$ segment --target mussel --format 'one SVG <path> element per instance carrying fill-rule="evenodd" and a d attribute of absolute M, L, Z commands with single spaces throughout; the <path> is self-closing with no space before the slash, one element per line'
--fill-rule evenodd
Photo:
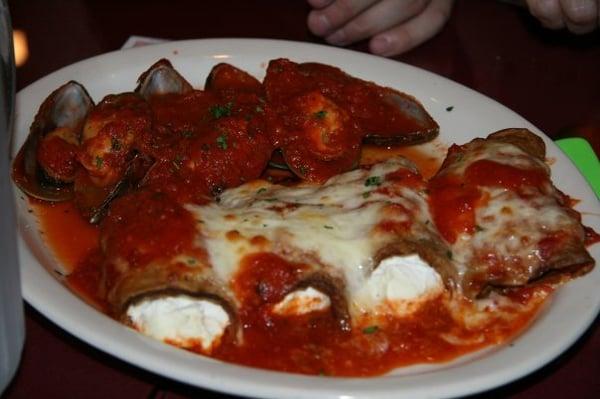
<path fill-rule="evenodd" d="M 150 154 L 144 153 L 144 146 L 139 144 L 147 137 L 153 134 L 152 113 L 149 101 L 152 97 L 169 94 L 184 94 L 193 90 L 191 85 L 174 69 L 168 60 L 161 58 L 139 77 L 135 91 L 106 96 L 91 113 L 84 127 L 80 159 L 88 174 L 76 182 L 76 200 L 80 209 L 93 225 L 102 219 L 112 200 L 133 188 L 137 187 L 154 162 Z"/>
<path fill-rule="evenodd" d="M 27 194 L 35 198 L 51 202 L 66 201 L 73 197 L 72 183 L 77 167 L 76 151 L 81 141 L 81 132 L 85 119 L 94 105 L 93 101 L 83 86 L 75 81 L 70 81 L 57 89 L 46 98 L 40 107 L 30 128 L 29 136 L 19 152 L 13 164 L 13 179 L 18 187 Z M 46 144 L 53 147 L 53 158 L 41 163 L 38 155 L 40 146 Z M 56 154 L 59 150 L 63 154 Z"/>
<path fill-rule="evenodd" d="M 138 85 L 134 91 L 147 100 L 154 96 L 173 93 L 180 94 L 184 94 L 193 90 L 193 86 L 175 70 L 169 60 L 165 59 L 161 59 L 154 64 L 138 78 Z"/>
<path fill-rule="evenodd" d="M 264 81 L 267 103 L 273 116 L 270 120 L 270 134 L 282 152 L 287 164 L 294 173 L 306 180 L 320 182 L 333 175 L 352 169 L 358 165 L 361 142 L 383 146 L 396 145 L 410 145 L 426 142 L 436 137 L 440 128 L 419 102 L 411 96 L 396 90 L 350 76 L 338 68 L 320 63 L 297 63 L 284 59 L 276 59 L 269 63 Z M 332 117 L 347 115 L 344 129 L 331 129 Z M 308 101 L 312 98 L 321 97 L 320 101 Z M 305 156 L 300 152 L 308 152 L 309 156 Z M 335 154 L 344 154 L 339 159 Z M 297 112 L 300 107 L 305 112 Z"/>

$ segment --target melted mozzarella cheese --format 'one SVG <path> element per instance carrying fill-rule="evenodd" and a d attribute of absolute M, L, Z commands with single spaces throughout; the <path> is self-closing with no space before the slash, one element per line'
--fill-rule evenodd
<path fill-rule="evenodd" d="M 378 250 L 395 238 L 394 231 L 383 231 L 377 227 L 381 222 L 402 223 L 423 223 L 430 218 L 427 203 L 423 193 L 414 188 L 406 187 L 394 180 L 386 181 L 386 175 L 403 168 L 416 172 L 415 166 L 403 158 L 394 158 L 366 169 L 359 169 L 333 177 L 321 186 L 284 187 L 262 182 L 251 183 L 223 192 L 219 202 L 202 206 L 188 205 L 187 208 L 199 222 L 201 236 L 215 274 L 223 281 L 232 281 L 244 257 L 256 252 L 268 252 L 279 254 L 289 261 L 305 263 L 314 262 L 315 267 L 334 271 L 344 279 L 347 298 L 352 298 L 362 289 L 375 267 L 374 257 Z"/>
<path fill-rule="evenodd" d="M 176 296 L 169 296 L 147 299 L 129 306 L 127 313 L 135 329 L 153 338 L 186 348 L 194 346 L 199 344 L 205 352 L 209 352 L 218 343 L 230 321 L 228 313 L 219 305 L 209 300 L 181 295 Z"/>
<path fill-rule="evenodd" d="M 555 232 L 563 232 L 575 236 L 584 234 L 578 221 L 558 203 L 555 189 L 550 182 L 545 182 L 539 187 L 520 187 L 519 192 L 501 187 L 479 187 L 485 200 L 484 205 L 475 208 L 475 221 L 476 231 L 472 233 L 461 233 L 451 247 L 455 266 L 459 275 L 465 275 L 470 264 L 491 264 L 492 260 L 502 265 L 510 272 L 512 267 L 518 267 L 533 273 L 543 262 L 540 246 L 542 240 Z M 475 162 L 483 159 L 525 170 L 540 170 L 550 175 L 549 167 L 541 160 L 531 156 L 515 145 L 496 141 L 474 140 L 462 157 L 451 164 L 443 173 L 462 175 Z M 512 284 L 522 284 L 527 275 L 520 273 L 514 273 L 513 281 L 505 281 Z"/>

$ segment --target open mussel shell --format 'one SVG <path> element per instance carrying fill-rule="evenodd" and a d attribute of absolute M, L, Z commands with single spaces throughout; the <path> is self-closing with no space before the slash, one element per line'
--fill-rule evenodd
<path fill-rule="evenodd" d="M 262 92 L 262 85 L 260 81 L 248 73 L 230 64 L 224 63 L 219 63 L 212 68 L 207 77 L 204 88 L 209 91 L 218 92 L 224 90 L 233 90 L 245 92 L 253 92 L 258 93 Z"/>
<path fill-rule="evenodd" d="M 47 201 L 56 202 L 70 200 L 73 195 L 72 184 L 51 179 L 39 164 L 37 158 L 37 152 L 40 141 L 50 132 L 58 128 L 66 127 L 78 132 L 79 137 L 85 119 L 94 105 L 93 101 L 83 86 L 75 81 L 70 81 L 57 89 L 46 98 L 40 107 L 30 128 L 29 134 L 24 144 L 21 148 L 13 164 L 13 179 L 18 187 L 27 194 L 35 198 Z"/>
<path fill-rule="evenodd" d="M 394 145 L 410 145 L 422 143 L 432 140 L 439 134 L 439 126 L 420 103 L 413 97 L 404 93 L 388 88 L 379 88 L 379 97 L 384 106 L 391 106 L 392 111 L 387 115 L 395 121 L 389 124 L 394 129 L 371 129 L 367 126 L 367 131 L 363 142 L 381 146 Z"/>
<path fill-rule="evenodd" d="M 370 82 L 365 81 L 349 75 L 338 68 L 318 63 L 310 62 L 296 65 L 303 79 L 308 78 L 307 84 L 315 84 L 322 89 L 333 87 L 332 99 L 351 106 L 343 105 L 358 123 L 365 134 L 364 142 L 381 146 L 394 145 L 410 145 L 426 142 L 436 137 L 440 128 L 418 100 L 408 94 Z M 364 110 L 365 105 L 370 108 L 365 114 Z"/>
<path fill-rule="evenodd" d="M 135 91 L 147 100 L 156 95 L 173 94 L 184 94 L 193 90 L 192 85 L 175 70 L 170 62 L 166 59 L 161 59 L 154 64 L 138 78 L 138 85 Z"/>

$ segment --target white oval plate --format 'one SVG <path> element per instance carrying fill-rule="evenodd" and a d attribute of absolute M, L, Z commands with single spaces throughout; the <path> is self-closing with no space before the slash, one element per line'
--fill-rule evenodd
<path fill-rule="evenodd" d="M 546 364 L 565 350 L 588 328 L 600 309 L 600 267 L 560 289 L 552 302 L 529 329 L 510 345 L 478 353 L 447 364 L 399 369 L 387 375 L 374 378 L 339 378 L 313 377 L 266 371 L 224 363 L 180 350 L 145 337 L 123 326 L 87 305 L 52 276 L 47 270 L 60 269 L 50 250 L 43 243 L 34 216 L 28 213 L 26 201 L 16 192 L 20 232 L 19 249 L 24 297 L 35 308 L 58 325 L 91 345 L 145 369 L 193 385 L 245 396 L 272 398 L 374 398 L 395 397 L 420 398 L 461 396 L 493 388 L 519 378 Z M 211 67 L 218 62 L 229 62 L 262 79 L 269 59 L 284 57 L 297 61 L 315 61 L 336 65 L 353 75 L 401 90 L 417 97 L 441 126 L 441 140 L 446 143 L 463 143 L 496 130 L 511 127 L 526 127 L 537 133 L 542 133 L 521 117 L 493 100 L 439 76 L 395 61 L 326 46 L 282 41 L 244 39 L 218 39 L 175 42 L 115 52 L 95 57 L 61 69 L 23 89 L 17 96 L 17 109 L 13 155 L 25 140 L 29 126 L 38 107 L 49 93 L 68 80 L 76 80 L 85 85 L 96 102 L 106 94 L 132 90 L 140 73 L 160 58 L 169 58 L 177 69 L 197 87 L 201 87 Z M 582 201 L 577 206 L 586 224 L 600 232 L 600 205 L 594 194 L 574 166 L 548 138 L 543 136 L 548 148 L 548 156 L 555 161 L 552 166 L 554 180 L 560 189 Z M 594 245 L 590 250 L 596 260 L 600 259 L 600 245 Z M 445 109 L 454 106 L 450 113 Z"/>

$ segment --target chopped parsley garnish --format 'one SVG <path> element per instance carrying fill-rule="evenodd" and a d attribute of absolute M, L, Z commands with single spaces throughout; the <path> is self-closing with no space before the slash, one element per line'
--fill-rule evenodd
<path fill-rule="evenodd" d="M 278 200 L 275 198 L 267 198 L 263 200 L 267 202 L 273 202 Z"/>
<path fill-rule="evenodd" d="M 299 168 L 299 170 L 300 174 L 304 176 L 308 173 L 308 169 L 305 165 L 301 165 Z"/>
<path fill-rule="evenodd" d="M 449 257 L 447 258 L 451 260 L 453 259 L 453 255 L 452 251 L 448 250 L 446 253 L 446 256 Z"/>
<path fill-rule="evenodd" d="M 217 145 L 220 149 L 225 150 L 228 148 L 227 137 L 225 134 L 222 134 L 216 139 Z"/>
<path fill-rule="evenodd" d="M 333 229 L 333 226 L 327 225 L 322 226 L 326 229 Z"/>
<path fill-rule="evenodd" d="M 449 112 L 451 112 L 454 108 L 454 106 L 448 106 L 447 108 L 446 106 L 446 111 Z"/>
<path fill-rule="evenodd" d="M 478 232 L 484 231 L 484 228 L 480 227 L 482 226 L 476 225 L 475 226 L 475 230 Z"/>
<path fill-rule="evenodd" d="M 179 170 L 183 164 L 183 156 L 178 154 L 178 156 L 177 154 L 172 162 L 172 163 L 176 170 Z"/>
<path fill-rule="evenodd" d="M 370 197 L 371 193 L 372 192 L 367 192 L 369 191 L 365 192 L 362 195 L 362 197 L 366 199 L 366 198 Z"/>
<path fill-rule="evenodd" d="M 321 110 L 319 111 L 314 113 L 314 116 L 318 119 L 324 119 L 327 115 L 327 111 L 323 110 Z"/>
<path fill-rule="evenodd" d="M 261 188 L 258 190 L 257 190 L 256 194 L 260 194 L 267 191 L 267 189 L 263 187 Z"/>
<path fill-rule="evenodd" d="M 365 181 L 364 185 L 368 187 L 371 186 L 378 186 L 382 184 L 382 181 L 380 176 L 372 176 L 368 178 Z"/>
<path fill-rule="evenodd" d="M 187 261 L 188 264 L 191 265 L 195 265 L 196 263 L 196 259 L 192 258 L 188 258 Z"/>
<path fill-rule="evenodd" d="M 104 161 L 102 157 L 96 156 L 95 159 L 95 164 L 96 168 L 100 169 L 103 165 Z"/>
<path fill-rule="evenodd" d="M 194 136 L 194 132 L 190 130 L 183 130 L 181 133 L 182 137 L 186 138 L 190 138 Z"/>
<path fill-rule="evenodd" d="M 232 103 L 231 102 L 224 105 L 217 105 L 213 106 L 210 108 L 210 112 L 215 119 L 218 119 L 223 117 L 230 116 L 231 114 Z"/>
<path fill-rule="evenodd" d="M 119 151 L 121 148 L 121 143 L 118 139 L 113 137 L 112 139 L 111 137 L 111 149 L 114 151 Z"/>
<path fill-rule="evenodd" d="M 363 334 L 372 334 L 376 333 L 379 329 L 379 328 L 377 325 L 374 325 L 366 327 L 362 330 Z"/>

